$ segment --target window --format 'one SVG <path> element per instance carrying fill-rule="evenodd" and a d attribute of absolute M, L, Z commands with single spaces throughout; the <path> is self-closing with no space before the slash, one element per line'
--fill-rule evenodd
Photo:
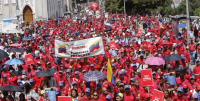
<path fill-rule="evenodd" d="M 4 0 L 4 4 L 8 5 L 6 4 L 8 4 L 8 0 Z"/>
<path fill-rule="evenodd" d="M 16 0 L 12 0 L 12 3 L 15 4 L 16 2 Z"/>

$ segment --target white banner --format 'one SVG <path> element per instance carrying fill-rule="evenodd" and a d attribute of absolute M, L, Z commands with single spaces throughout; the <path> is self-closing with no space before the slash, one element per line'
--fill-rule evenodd
<path fill-rule="evenodd" d="M 81 40 L 73 41 L 66 42 L 58 40 L 55 40 L 55 56 L 57 57 L 74 58 L 82 58 L 94 56 L 98 55 L 105 54 L 104 50 L 103 41 L 101 37 L 96 37 L 94 38 L 85 39 Z"/>

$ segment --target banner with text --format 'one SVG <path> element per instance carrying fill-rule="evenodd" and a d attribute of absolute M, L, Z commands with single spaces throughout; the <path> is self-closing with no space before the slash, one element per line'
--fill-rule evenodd
<path fill-rule="evenodd" d="M 151 69 L 144 69 L 146 70 L 141 70 L 141 74 L 142 82 L 143 86 L 152 86 L 153 84 L 152 71 Z"/>
<path fill-rule="evenodd" d="M 105 54 L 104 50 L 103 41 L 101 37 L 94 37 L 96 38 L 92 38 L 80 40 L 67 42 L 62 41 L 58 40 L 55 40 L 55 56 L 57 57 L 74 58 L 82 58 L 94 56 L 98 55 Z"/>
<path fill-rule="evenodd" d="M 31 54 L 27 54 L 26 56 L 25 54 L 25 60 L 27 65 L 34 64 L 33 58 Z"/>
<path fill-rule="evenodd" d="M 163 92 L 156 90 L 153 91 L 152 101 L 163 101 Z"/>

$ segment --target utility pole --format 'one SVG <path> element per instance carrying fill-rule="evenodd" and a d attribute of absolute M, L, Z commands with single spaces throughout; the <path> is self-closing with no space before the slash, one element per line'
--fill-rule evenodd
<path fill-rule="evenodd" d="M 189 43 L 189 39 L 190 35 L 189 36 L 190 30 L 190 20 L 189 9 L 189 5 L 188 0 L 186 0 L 186 7 L 187 21 L 187 43 Z"/>
<path fill-rule="evenodd" d="M 124 1 L 124 10 L 125 20 L 126 22 L 126 9 L 125 4 L 125 0 Z"/>

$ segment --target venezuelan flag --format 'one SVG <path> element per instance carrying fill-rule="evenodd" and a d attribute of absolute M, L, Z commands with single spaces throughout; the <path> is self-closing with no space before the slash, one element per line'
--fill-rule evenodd
<path fill-rule="evenodd" d="M 65 45 L 59 45 L 58 48 L 58 53 L 66 53 L 66 49 Z"/>
<path fill-rule="evenodd" d="M 107 67 L 107 80 L 113 84 L 115 84 L 115 80 L 112 72 L 112 69 L 109 58 L 108 60 Z"/>
<path fill-rule="evenodd" d="M 89 45 L 89 51 L 92 52 L 95 50 L 100 48 L 99 45 L 99 40 L 98 40 L 90 44 Z"/>

